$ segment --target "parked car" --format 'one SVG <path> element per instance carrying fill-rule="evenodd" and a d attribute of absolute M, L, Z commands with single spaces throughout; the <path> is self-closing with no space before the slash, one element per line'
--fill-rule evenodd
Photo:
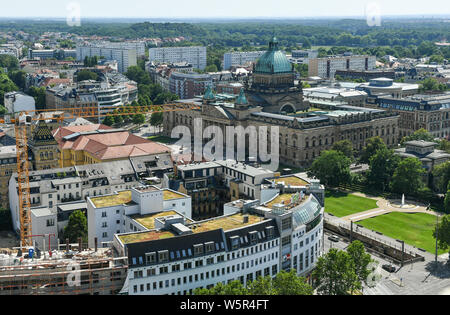
<path fill-rule="evenodd" d="M 383 269 L 390 273 L 394 273 L 396 271 L 396 267 L 395 267 L 391 265 L 386 264 L 382 266 Z"/>
<path fill-rule="evenodd" d="M 335 235 L 330 235 L 332 236 L 328 237 L 329 240 L 333 242 L 339 242 L 340 240 L 340 238 L 339 237 Z"/>

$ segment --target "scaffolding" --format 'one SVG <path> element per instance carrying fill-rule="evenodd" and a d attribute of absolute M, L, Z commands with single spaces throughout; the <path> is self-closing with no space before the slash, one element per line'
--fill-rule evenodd
<path fill-rule="evenodd" d="M 41 259 L 27 259 L 23 257 L 9 257 L 11 263 L 6 265 L 0 264 L 0 295 L 114 295 L 119 293 L 123 287 L 127 276 L 128 265 L 128 261 L 127 257 L 122 257 L 114 258 L 111 254 L 111 249 L 102 249 L 97 252 L 90 250 L 86 250 L 74 253 L 69 251 L 55 251 L 51 257 L 46 256 Z"/>

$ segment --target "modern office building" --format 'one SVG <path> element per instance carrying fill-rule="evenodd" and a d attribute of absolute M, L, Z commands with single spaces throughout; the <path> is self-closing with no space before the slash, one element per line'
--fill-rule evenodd
<path fill-rule="evenodd" d="M 196 69 L 205 70 L 207 63 L 206 59 L 207 53 L 206 47 L 196 46 L 191 47 L 175 47 L 153 48 L 149 48 L 149 58 L 150 62 L 159 63 L 173 63 L 186 62 L 190 64 Z"/>
<path fill-rule="evenodd" d="M 355 80 L 359 79 L 363 80 L 367 82 L 373 79 L 382 78 L 388 78 L 394 80 L 395 78 L 395 71 L 393 70 L 337 70 L 336 69 L 335 76 L 339 75 L 342 78 L 348 80 Z"/>
<path fill-rule="evenodd" d="M 212 77 L 208 74 L 186 73 L 172 72 L 169 78 L 169 91 L 174 94 L 178 95 L 180 99 L 190 99 L 203 94 L 207 87 L 212 86 L 213 82 Z"/>
<path fill-rule="evenodd" d="M 337 70 L 371 70 L 375 69 L 376 65 L 376 57 L 374 56 L 362 55 L 364 56 L 354 55 L 347 56 L 341 55 L 343 56 L 333 56 L 322 58 L 313 58 L 309 59 L 309 76 L 311 77 L 318 76 L 322 78 L 330 79 L 334 78 Z"/>
<path fill-rule="evenodd" d="M 209 288 L 219 283 L 228 283 L 236 279 L 245 285 L 261 276 L 275 277 L 282 270 L 288 271 L 292 269 L 302 276 L 310 274 L 323 251 L 323 239 L 324 187 L 315 181 L 309 183 L 297 177 L 289 178 L 291 185 L 285 185 L 282 179 L 268 180 L 263 184 L 261 189 L 266 191 L 264 200 L 254 201 L 238 200 L 226 205 L 227 214 L 221 217 L 202 221 L 191 221 L 181 216 L 163 212 L 154 220 L 154 228 L 148 231 L 119 234 L 114 235 L 113 246 L 118 256 L 127 256 L 129 263 L 127 279 L 122 293 L 133 295 L 191 295 L 196 288 Z M 294 179 L 296 184 L 290 181 Z"/>
<path fill-rule="evenodd" d="M 245 66 L 256 61 L 257 60 L 266 52 L 264 51 L 251 51 L 249 52 L 235 52 L 225 53 L 223 59 L 224 66 L 224 70 L 229 70 L 234 66 Z"/>

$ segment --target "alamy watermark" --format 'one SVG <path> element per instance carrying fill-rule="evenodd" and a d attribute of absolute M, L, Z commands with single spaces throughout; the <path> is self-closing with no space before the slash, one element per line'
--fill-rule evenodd
<path fill-rule="evenodd" d="M 67 4 L 66 9 L 68 12 L 66 19 L 67 25 L 73 27 L 77 27 L 81 26 L 81 7 L 80 3 L 76 2 L 71 2 Z"/>

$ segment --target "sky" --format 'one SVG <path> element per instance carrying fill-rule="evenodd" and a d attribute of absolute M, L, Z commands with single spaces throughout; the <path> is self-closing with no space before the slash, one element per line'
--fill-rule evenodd
<path fill-rule="evenodd" d="M 450 6 L 447 0 L 318 0 L 314 1 L 310 0 L 76 0 L 29 0 L 13 1 L 1 0 L 0 7 L 0 17 L 58 17 L 65 18 L 80 7 L 81 17 L 162 18 L 178 18 L 259 17 L 319 17 L 342 16 L 366 16 L 365 12 L 368 7 L 368 12 L 380 12 L 381 16 L 386 15 L 450 15 Z M 76 4 L 71 6 L 73 10 L 68 10 L 68 4 Z"/>

